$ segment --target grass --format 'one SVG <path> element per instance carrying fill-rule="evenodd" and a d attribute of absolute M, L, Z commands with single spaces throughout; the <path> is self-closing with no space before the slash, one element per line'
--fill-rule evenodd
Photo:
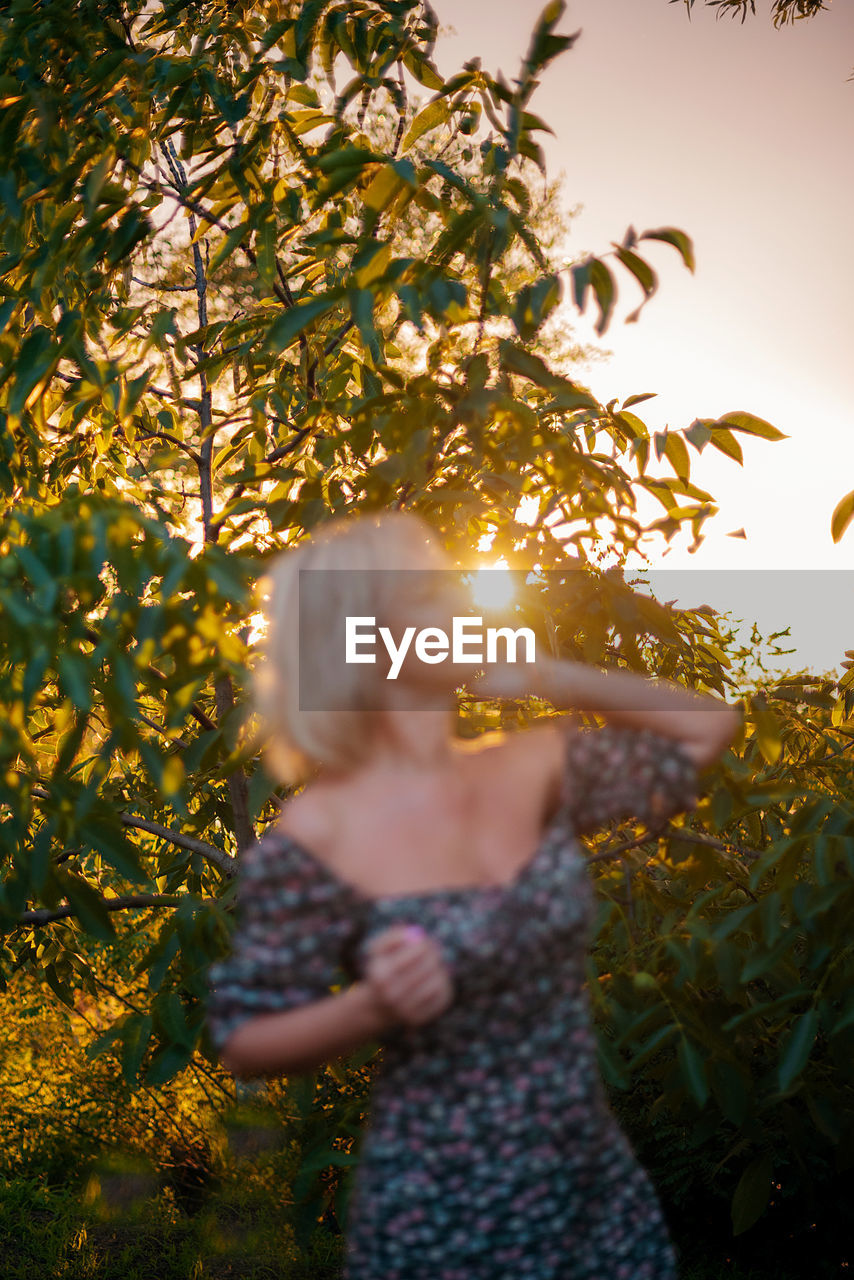
<path fill-rule="evenodd" d="M 320 1237 L 309 1253 L 300 1256 L 294 1245 L 286 1208 L 276 1204 L 265 1189 L 254 1187 L 243 1173 L 214 1192 L 201 1212 L 189 1216 L 178 1208 L 168 1187 L 123 1203 L 115 1185 L 109 1189 L 109 1203 L 100 1190 L 81 1196 L 79 1188 L 48 1187 L 39 1179 L 21 1179 L 0 1187 L 0 1252 L 3 1258 L 3 1280 L 118 1280 L 282 1280 L 331 1280 L 340 1274 L 342 1255 L 341 1239 Z"/>
<path fill-rule="evenodd" d="M 77 1186 L 50 1186 L 37 1176 L 0 1185 L 0 1251 L 3 1257 L 3 1280 L 138 1280 L 337 1280 L 343 1262 L 343 1240 L 319 1231 L 310 1250 L 301 1254 L 294 1244 L 287 1205 L 245 1167 L 232 1169 L 197 1214 L 187 1214 L 177 1206 L 170 1188 L 146 1186 L 135 1170 L 120 1171 L 112 1181 L 85 1175 Z M 683 1270 L 679 1280 L 779 1280 L 779 1273 L 766 1270 L 741 1270 L 720 1259 Z"/>

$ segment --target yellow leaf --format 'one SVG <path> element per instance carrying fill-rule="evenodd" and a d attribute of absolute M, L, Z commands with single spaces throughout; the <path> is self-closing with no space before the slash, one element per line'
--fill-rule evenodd
<path fill-rule="evenodd" d="M 65 698 L 63 702 L 54 712 L 54 728 L 57 733 L 62 733 L 69 725 L 73 717 L 73 705 L 70 698 Z"/>
<path fill-rule="evenodd" d="M 199 635 L 211 643 L 220 642 L 222 630 L 220 621 L 216 613 L 211 608 L 205 608 L 196 621 L 196 630 Z"/>
<path fill-rule="evenodd" d="M 169 756 L 164 764 L 161 781 L 161 790 L 166 795 L 175 795 L 183 786 L 185 775 L 184 767 L 178 755 Z"/>
<path fill-rule="evenodd" d="M 137 667 L 142 668 L 146 667 L 150 662 L 154 655 L 156 650 L 156 645 L 154 639 L 150 637 L 139 644 L 134 660 Z"/>
<path fill-rule="evenodd" d="M 760 752 L 768 764 L 773 765 L 779 760 L 782 749 L 782 738 L 776 717 L 761 696 L 757 696 L 751 699 L 751 714 L 756 730 L 756 737 Z"/>
<path fill-rule="evenodd" d="M 384 273 L 388 266 L 391 254 L 391 246 L 384 243 L 364 266 L 354 274 L 355 283 L 362 289 Z"/>
<path fill-rule="evenodd" d="M 363 193 L 363 200 L 368 207 L 377 212 L 384 210 L 407 183 L 392 167 L 387 165 L 382 167 L 376 172 Z"/>

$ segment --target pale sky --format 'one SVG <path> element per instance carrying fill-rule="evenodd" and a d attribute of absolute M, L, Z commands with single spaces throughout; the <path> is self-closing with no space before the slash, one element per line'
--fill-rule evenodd
<path fill-rule="evenodd" d="M 837 546 L 829 534 L 832 508 L 854 485 L 854 361 L 851 357 L 854 268 L 854 6 L 842 0 L 813 20 L 775 31 L 769 18 L 770 0 L 759 0 L 757 17 L 741 24 L 698 5 L 690 22 L 683 7 L 663 0 L 570 0 L 558 31 L 583 33 L 574 47 L 549 66 L 530 105 L 556 132 L 540 135 L 551 175 L 564 171 L 567 206 L 582 204 L 568 247 L 573 253 L 606 252 L 627 230 L 675 225 L 693 236 L 698 268 L 692 277 L 669 246 L 651 245 L 648 256 L 660 274 L 661 288 L 634 326 L 622 322 L 640 299 L 637 288 L 626 275 L 621 304 L 603 341 L 614 355 L 586 371 L 585 379 L 602 401 L 644 391 L 659 395 L 638 409 L 652 429 L 687 427 L 693 420 L 743 408 L 764 417 L 792 438 L 773 444 L 738 435 L 746 457 L 743 469 L 708 446 L 700 457 L 692 451 L 692 479 L 714 496 L 721 513 L 707 522 L 705 544 L 692 557 L 675 539 L 660 569 L 678 569 L 680 603 L 733 607 L 741 617 L 752 607 L 764 631 L 790 625 L 799 654 L 781 664 L 836 670 L 846 648 L 854 648 L 854 523 Z M 437 63 L 446 75 L 477 54 L 486 68 L 515 78 L 541 6 L 538 0 L 432 0 L 444 31 L 437 45 Z M 582 341 L 594 333 L 576 314 L 573 324 Z M 747 541 L 724 536 L 744 526 Z"/>

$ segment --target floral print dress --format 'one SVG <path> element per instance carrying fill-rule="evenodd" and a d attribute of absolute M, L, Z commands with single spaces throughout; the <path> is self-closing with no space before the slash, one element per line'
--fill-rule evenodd
<path fill-rule="evenodd" d="M 583 731 L 574 725 L 566 732 L 563 800 L 534 853 L 508 885 L 448 888 L 368 899 L 290 837 L 271 831 L 244 855 L 238 882 L 237 924 L 231 955 L 211 966 L 208 1023 L 218 1050 L 243 1019 L 315 1000 L 360 974 L 368 938 L 396 923 L 417 922 L 437 940 L 455 979 L 455 1000 L 428 1025 L 396 1028 L 385 1035 L 348 1214 L 346 1280 L 676 1280 L 676 1260 L 656 1194 L 607 1103 L 599 1072 L 584 971 L 595 892 L 576 837 L 630 815 L 651 822 L 692 807 L 696 800 L 696 768 L 681 745 L 654 732 L 613 727 Z"/>

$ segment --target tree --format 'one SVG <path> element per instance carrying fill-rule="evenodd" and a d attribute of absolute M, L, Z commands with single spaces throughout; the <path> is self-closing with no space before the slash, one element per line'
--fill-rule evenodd
<path fill-rule="evenodd" d="M 2 18 L 6 169 L 3 175 L 3 540 L 6 838 L 10 854 L 2 904 L 12 920 L 33 897 L 111 933 L 101 889 L 115 873 L 150 889 L 203 891 L 212 869 L 229 875 L 270 790 L 242 733 L 250 585 L 268 555 L 343 507 L 416 504 L 447 533 L 493 530 L 549 565 L 564 556 L 544 517 L 562 509 L 579 550 L 603 537 L 596 523 L 609 519 L 617 547 L 639 542 L 633 487 L 615 452 L 634 443 L 640 483 L 661 498 L 668 530 L 689 518 L 698 530 L 712 503 L 688 478 L 686 447 L 675 433 L 657 445 L 677 460 L 675 480 L 646 478 L 647 431 L 629 407 L 601 406 L 582 386 L 550 370 L 534 351 L 538 331 L 560 300 L 561 285 L 531 228 L 530 163 L 542 164 L 534 134 L 545 125 L 526 108 L 538 74 L 573 38 L 554 35 L 560 5 L 543 15 L 514 89 L 471 64 L 445 84 L 430 59 L 436 20 L 418 4 L 162 7 L 9 5 Z M 572 270 L 576 300 L 596 297 L 603 332 L 615 305 L 615 278 L 605 261 L 591 259 Z M 651 297 L 657 281 L 632 232 L 613 252 Z M 775 438 L 773 427 L 746 418 L 693 429 L 731 450 L 731 426 Z M 364 123 L 370 110 L 395 114 L 385 151 L 370 146 Z M 429 152 L 440 135 L 445 150 L 468 138 L 468 177 Z M 415 209 L 422 229 L 417 255 L 404 252 L 400 230 Z M 514 519 L 522 495 L 539 496 L 542 517 L 531 527 Z M 407 124 L 409 85 L 414 79 L 434 94 Z M 411 371 L 401 349 L 406 339 L 424 344 L 426 370 Z M 646 237 L 671 242 L 691 266 L 688 237 L 666 228 Z M 595 452 L 604 432 L 616 456 Z"/>
<path fill-rule="evenodd" d="M 457 552 L 488 533 L 514 568 L 547 571 L 529 607 L 562 653 L 662 674 L 724 695 L 738 657 L 726 621 L 704 606 L 680 611 L 632 591 L 619 567 L 629 550 L 689 527 L 697 543 L 715 504 L 691 479 L 691 454 L 711 445 L 741 463 L 738 433 L 779 440 L 775 427 L 743 410 L 652 435 L 637 411 L 646 393 L 604 404 L 547 354 L 546 325 L 557 323 L 565 290 L 578 310 L 594 304 L 601 334 L 616 314 L 620 272 L 647 304 L 659 282 L 646 251 L 666 243 L 693 268 L 691 239 L 672 227 L 627 232 L 607 253 L 558 269 L 535 233 L 543 122 L 529 108 L 538 77 L 575 39 L 555 32 L 564 6 L 546 7 L 514 83 L 489 75 L 475 60 L 444 81 L 431 58 L 437 23 L 428 5 L 412 0 L 206 0 L 206 4 L 13 0 L 0 12 L 0 245 L 0 698 L 3 968 L 34 967 L 65 1003 L 88 978 L 87 947 L 113 938 L 116 913 L 142 913 L 152 1003 L 119 1019 L 94 1048 L 120 1048 L 127 1081 L 167 1082 L 199 1051 L 212 1056 L 203 1028 L 207 966 L 226 947 L 237 859 L 277 803 L 246 717 L 255 580 L 270 556 L 341 510 L 408 506 L 423 512 Z M 706 1106 L 723 1050 L 704 1023 L 693 965 L 705 946 L 754 947 L 772 968 L 783 936 L 794 946 L 802 925 L 848 903 L 848 853 L 813 868 L 803 842 L 830 811 L 840 840 L 852 827 L 845 800 L 851 692 L 795 680 L 786 694 L 745 696 L 746 727 L 693 823 L 660 836 L 634 828 L 597 853 L 601 893 L 615 905 L 599 944 L 619 982 L 607 995 L 621 1052 L 649 1058 L 621 979 L 627 977 L 649 1023 L 683 1007 L 664 1094 L 675 1109 Z M 813 952 L 794 1017 L 817 1007 L 842 1050 L 850 1044 L 849 969 Z M 813 1014 L 786 1069 L 786 1089 L 826 1085 L 810 1054 Z M 549 711 L 533 704 L 492 709 L 463 704 L 462 732 Z M 710 998 L 733 1018 L 757 1004 L 756 987 L 727 978 L 721 993 L 703 971 Z M 663 996 L 654 1003 L 630 977 L 652 967 Z M 780 901 L 753 921 L 760 888 Z M 654 496 L 664 514 L 642 519 L 642 496 Z M 849 1087 L 837 1066 L 832 1109 Z M 705 887 L 718 876 L 729 888 L 725 901 Z M 745 1106 L 770 1105 L 760 1090 Z"/>

